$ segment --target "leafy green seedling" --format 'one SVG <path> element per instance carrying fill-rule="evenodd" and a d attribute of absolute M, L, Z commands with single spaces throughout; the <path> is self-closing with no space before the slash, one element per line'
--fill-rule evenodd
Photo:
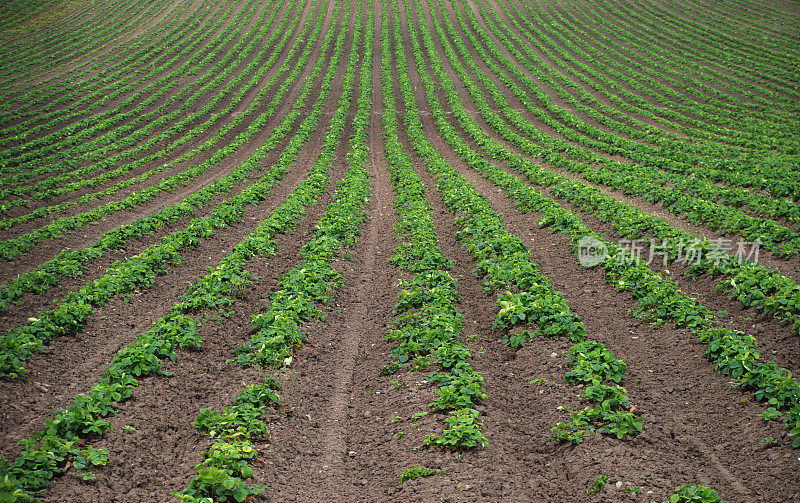
<path fill-rule="evenodd" d="M 412 480 L 423 477 L 431 477 L 429 476 L 444 474 L 442 470 L 437 469 L 433 469 L 425 467 L 416 466 L 412 466 L 406 470 L 402 473 L 399 480 L 401 484 L 408 480 Z"/>
<path fill-rule="evenodd" d="M 611 479 L 606 475 L 599 475 L 592 481 L 592 486 L 586 489 L 585 492 L 588 494 L 595 494 L 602 490 L 608 483 L 613 482 L 613 479 Z"/>

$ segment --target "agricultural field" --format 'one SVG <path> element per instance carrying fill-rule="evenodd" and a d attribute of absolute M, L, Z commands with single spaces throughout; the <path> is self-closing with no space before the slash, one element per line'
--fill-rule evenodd
<path fill-rule="evenodd" d="M 783 502 L 800 501 L 800 132 L 800 4 L 795 0 L 469 0 L 10 0 L 0 5 L 0 502 L 289 502 Z"/>

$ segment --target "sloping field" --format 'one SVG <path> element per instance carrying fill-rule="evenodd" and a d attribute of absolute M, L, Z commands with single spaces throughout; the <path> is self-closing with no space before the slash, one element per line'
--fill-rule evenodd
<path fill-rule="evenodd" d="M 0 5 L 0 502 L 284 501 L 799 502 L 800 498 L 800 139 L 800 6 L 796 1 L 644 0 L 196 0 L 14 1 Z"/>

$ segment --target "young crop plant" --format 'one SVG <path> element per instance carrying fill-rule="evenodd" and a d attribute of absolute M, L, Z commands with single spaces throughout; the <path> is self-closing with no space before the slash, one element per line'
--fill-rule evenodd
<path fill-rule="evenodd" d="M 716 491 L 709 487 L 699 484 L 697 485 L 686 485 L 678 487 L 665 503 L 726 503 Z"/>
<path fill-rule="evenodd" d="M 599 475 L 592 481 L 592 486 L 586 489 L 585 492 L 588 494 L 595 494 L 601 491 L 605 486 L 614 480 L 606 475 Z"/>
<path fill-rule="evenodd" d="M 295 349 L 306 337 L 300 329 L 303 323 L 316 319 L 323 320 L 326 314 L 319 307 L 329 301 L 341 284 L 341 273 L 331 266 L 341 250 L 354 245 L 362 223 L 367 220 L 365 209 L 370 191 L 366 161 L 368 153 L 366 141 L 369 124 L 368 74 L 372 64 L 372 50 L 366 49 L 363 55 L 354 133 L 350 140 L 351 151 L 348 155 L 349 166 L 345 178 L 338 184 L 332 200 L 325 209 L 312 238 L 301 250 L 303 258 L 299 264 L 283 276 L 278 290 L 270 296 L 270 303 L 263 313 L 252 315 L 252 324 L 257 330 L 250 340 L 235 350 L 237 357 L 235 361 L 246 366 L 257 364 L 263 367 L 280 367 L 292 364 Z M 353 43 L 338 106 L 323 140 L 323 148 L 313 167 L 311 176 L 294 190 L 290 198 L 316 198 L 325 188 L 328 181 L 328 170 L 332 163 L 336 146 L 344 128 L 349 107 L 362 33 L 361 23 L 362 14 L 359 9 Z M 336 67 L 333 60 L 327 70 L 323 92 L 315 110 L 316 115 L 321 112 L 322 101 L 330 90 Z M 335 53 L 340 55 L 347 31 L 340 30 L 336 43 Z"/>
<path fill-rule="evenodd" d="M 681 294 L 675 283 L 654 272 L 639 260 L 630 261 L 622 250 L 588 228 L 582 220 L 515 176 L 487 161 L 458 135 L 439 105 L 436 85 L 427 74 L 422 50 L 416 39 L 415 29 L 411 25 L 410 32 L 413 52 L 437 128 L 445 139 L 466 164 L 506 192 L 523 212 L 537 211 L 542 215 L 538 224 L 568 235 L 576 249 L 581 238 L 591 236 L 606 246 L 609 251 L 606 261 L 602 263 L 608 278 L 618 289 L 631 292 L 640 307 L 631 313 L 639 318 L 670 321 L 687 328 L 699 335 L 713 328 L 714 314 L 692 298 Z M 626 211 L 631 208 L 594 188 L 569 180 L 556 173 L 544 170 L 536 164 L 509 151 L 482 132 L 472 116 L 464 107 L 451 81 L 438 60 L 439 56 L 423 22 L 420 27 L 432 66 L 453 111 L 453 117 L 458 120 L 465 132 L 488 154 L 509 163 L 512 168 L 525 174 L 533 184 L 549 187 L 554 194 L 576 204 L 584 197 L 591 200 L 602 200 L 603 204 L 586 210 L 594 214 L 608 207 Z M 787 429 L 794 437 L 793 446 L 800 447 L 800 407 L 796 400 L 797 381 L 787 370 L 778 368 L 774 363 L 759 363 L 752 357 L 747 358 L 751 369 L 743 380 L 742 389 L 758 391 L 758 399 L 767 403 L 771 400 L 783 405 Z M 407 74 L 401 71 L 400 76 L 410 123 L 409 131 L 420 154 L 424 157 L 436 159 L 438 155 L 418 131 L 422 131 L 414 101 L 412 86 L 404 78 Z M 450 169 L 444 160 L 428 163 L 448 204 L 443 176 L 438 173 Z M 722 265 L 729 272 L 759 270 L 762 266 L 733 262 Z M 636 431 L 636 422 L 626 421 L 621 430 Z M 764 277 L 780 277 L 779 273 L 770 270 Z M 779 295 L 784 298 L 795 287 L 789 287 Z M 579 196 L 575 197 L 564 196 L 567 189 Z M 646 216 L 648 226 L 657 219 Z M 620 217 L 619 222 L 628 223 L 632 219 Z M 795 284 L 787 279 L 782 285 Z M 782 301 L 774 305 L 792 305 Z M 559 187 L 565 187 L 565 192 L 561 192 Z M 459 199 L 465 196 L 459 191 Z"/>
<path fill-rule="evenodd" d="M 550 170 L 546 170 L 527 159 L 512 152 L 483 132 L 472 117 L 464 108 L 449 78 L 438 64 L 432 67 L 446 92 L 449 104 L 462 127 L 489 156 L 509 163 L 514 169 L 523 173 L 534 183 L 547 187 L 557 196 L 567 200 L 619 228 L 623 236 L 639 237 L 640 233 L 668 240 L 675 250 L 681 240 L 685 243 L 694 241 L 694 236 L 684 231 L 680 231 L 658 219 L 617 200 L 595 188 L 574 181 Z M 714 246 L 704 241 L 702 262 L 693 268 L 693 274 L 709 272 L 713 275 L 737 275 L 734 281 L 722 280 L 720 284 L 733 290 L 745 306 L 754 306 L 800 324 L 800 312 L 794 299 L 800 288 L 794 282 L 779 273 L 755 264 L 739 261 L 723 253 L 715 253 L 725 257 L 721 263 L 707 257 Z M 599 183 L 614 175 L 618 181 L 616 188 L 630 187 L 630 193 L 640 193 L 642 184 L 649 184 L 653 174 L 619 175 L 611 173 L 613 162 L 600 159 L 595 161 L 603 165 L 602 169 L 593 168 L 582 162 L 562 158 L 560 151 L 574 152 L 575 147 L 563 142 L 552 143 L 552 138 L 540 133 L 538 139 L 551 141 L 543 147 L 535 146 L 503 124 L 462 69 L 459 74 L 488 123 L 502 136 L 526 153 L 541 158 L 556 167 L 585 174 L 589 172 L 597 173 Z M 664 197 L 671 201 L 667 206 L 672 211 L 696 213 L 700 219 L 713 214 L 715 219 L 737 227 L 727 229 L 732 232 L 761 232 L 759 239 L 768 247 L 780 246 L 780 253 L 793 254 L 795 236 L 773 222 L 764 222 L 746 215 L 739 215 L 739 210 L 718 208 L 712 203 L 682 198 L 681 192 L 650 184 Z M 482 171 L 487 163 L 477 155 L 466 154 L 472 149 L 459 138 L 448 131 L 449 125 L 443 119 L 436 121 L 443 135 L 470 166 Z M 435 22 L 449 60 L 455 68 L 460 68 L 461 64 L 438 26 Z M 546 216 L 542 221 L 546 225 L 559 224 Z M 768 281 L 759 282 L 754 279 L 757 274 Z M 423 41 L 430 47 L 429 36 L 423 36 Z M 594 157 L 583 155 L 583 161 L 591 161 Z M 539 91 L 537 96 L 548 99 L 545 93 Z M 455 36 L 456 46 L 464 45 Z M 489 80 L 484 85 L 494 86 Z M 713 201 L 721 196 L 710 196 Z M 437 56 L 431 53 L 432 60 Z"/>
<path fill-rule="evenodd" d="M 422 134 L 421 120 L 407 72 L 403 71 L 405 59 L 398 41 L 396 56 L 400 62 L 400 85 L 404 96 L 409 136 L 434 177 L 443 201 L 451 211 L 463 213 L 454 221 L 460 228 L 457 237 L 477 261 L 476 274 L 485 277 L 486 290 L 506 289 L 506 293 L 498 295 L 499 312 L 492 328 L 507 330 L 518 325 L 534 325 L 538 327 L 537 333 L 546 336 L 562 336 L 577 343 L 576 348 L 606 349 L 593 352 L 586 360 L 588 367 L 609 365 L 608 373 L 577 370 L 600 382 L 609 378 L 618 383 L 626 368 L 620 360 L 606 358 L 610 353 L 602 344 L 586 340 L 586 331 L 580 317 L 571 311 L 564 298 L 552 288 L 530 256 L 530 252 L 518 237 L 508 232 L 500 215 L 492 210 L 487 200 L 441 157 Z M 638 434 L 642 429 L 642 419 L 621 409 L 622 404 L 629 406 L 624 388 L 617 392 L 625 397 L 624 403 L 591 395 L 600 405 L 573 416 L 572 424 L 567 425 L 564 435 L 577 442 L 596 431 L 621 438 Z M 462 142 L 447 120 L 436 95 L 436 84 L 427 76 L 422 50 L 418 42 L 415 27 L 409 28 L 415 59 L 437 127 L 448 142 L 471 163 L 483 162 L 478 156 L 467 156 L 468 146 Z M 451 104 L 456 103 L 455 90 L 442 69 L 427 28 L 423 23 L 420 27 L 429 58 Z M 526 331 L 514 336 L 507 331 L 503 341 L 515 348 L 523 345 L 530 332 Z M 460 426 L 469 432 L 468 416 L 463 413 Z M 424 18 L 421 3 L 417 1 L 418 17 Z M 397 27 L 395 36 L 400 40 Z M 555 426 L 562 431 L 565 426 Z"/>
<path fill-rule="evenodd" d="M 445 472 L 439 469 L 433 469 L 425 467 L 417 466 L 412 466 L 404 471 L 400 476 L 399 480 L 400 484 L 402 484 L 407 481 L 410 480 L 444 474 Z"/>
<path fill-rule="evenodd" d="M 44 312 L 29 325 L 13 329 L 0 338 L 0 376 L 14 377 L 25 371 L 22 364 L 53 337 L 79 332 L 94 306 L 102 306 L 113 296 L 149 286 L 154 282 L 156 274 L 166 273 L 168 266 L 180 259 L 180 249 L 197 245 L 199 238 L 210 238 L 215 228 L 223 227 L 240 218 L 246 204 L 257 204 L 265 200 L 268 189 L 283 177 L 307 136 L 307 132 L 315 127 L 317 114 L 310 114 L 300 127 L 304 133 L 295 135 L 295 141 L 286 148 L 277 163 L 257 182 L 218 206 L 207 216 L 194 219 L 185 228 L 167 236 L 138 255 L 112 265 L 104 276 L 91 282 L 81 290 L 69 292 L 58 309 Z M 258 150 L 229 175 L 221 178 L 183 201 L 151 217 L 137 221 L 135 226 L 124 226 L 103 236 L 100 242 L 84 250 L 63 252 L 55 259 L 46 263 L 43 267 L 14 280 L 1 291 L 12 299 L 20 298 L 25 290 L 38 290 L 57 283 L 57 276 L 80 274 L 84 267 L 82 263 L 97 258 L 106 251 L 121 248 L 127 239 L 149 233 L 165 223 L 189 215 L 216 194 L 229 190 L 258 166 L 259 160 L 278 145 L 278 140 L 288 132 L 288 126 L 301 115 L 302 106 L 321 67 L 321 62 L 307 79 L 293 110 Z M 311 38 L 315 38 L 321 29 L 321 19 L 319 17 Z M 310 53 L 309 45 L 302 57 L 307 58 Z M 0 306 L 5 306 L 5 301 L 0 301 Z"/>
<path fill-rule="evenodd" d="M 207 501 L 232 501 L 243 502 L 267 489 L 267 486 L 248 486 L 245 481 L 253 476 L 253 470 L 250 464 L 258 457 L 259 453 L 254 441 L 269 439 L 269 431 L 262 418 L 270 408 L 278 408 L 280 400 L 278 393 L 279 385 L 272 379 L 268 379 L 263 382 L 247 386 L 236 398 L 232 407 L 225 407 L 221 413 L 208 408 L 202 409 L 198 414 L 194 426 L 198 434 L 207 434 L 213 442 L 210 448 L 201 454 L 203 461 L 195 467 L 198 473 L 182 491 L 171 493 L 184 503 L 199 503 Z"/>
<path fill-rule="evenodd" d="M 129 398 L 141 379 L 150 375 L 163 374 L 160 363 L 163 358 L 176 359 L 176 350 L 197 347 L 200 343 L 195 321 L 183 313 L 198 310 L 198 305 L 181 301 L 172 307 L 172 313 L 157 321 L 155 327 L 139 338 L 136 343 L 120 350 L 107 370 L 108 375 L 87 394 L 78 396 L 70 408 L 57 414 L 56 419 L 45 423 L 46 429 L 25 442 L 27 449 L 12 463 L 4 460 L 0 468 L 0 476 L 6 481 L 1 489 L 8 493 L 20 492 L 29 493 L 45 490 L 50 479 L 61 470 L 72 448 L 71 441 L 103 434 L 112 424 L 102 419 L 115 411 L 112 404 Z M 258 254 L 274 255 L 276 245 L 270 239 L 278 233 L 292 230 L 304 213 L 304 208 L 316 199 L 307 191 L 292 196 L 273 212 L 204 278 L 188 288 L 184 300 L 196 297 L 199 284 L 203 290 L 223 278 L 217 273 L 238 267 L 241 274 L 248 274 L 242 268 L 246 260 Z M 223 288 L 210 290 L 204 298 L 221 297 L 208 304 L 216 306 L 228 302 L 229 291 Z M 299 149 L 299 144 L 295 150 L 286 151 L 282 162 L 290 163 Z M 312 114 L 304 123 L 316 120 L 317 115 Z M 323 94 L 318 100 L 318 106 L 325 99 Z M 209 471 L 221 476 L 215 467 Z M 327 39 L 331 40 L 332 28 Z"/>
<path fill-rule="evenodd" d="M 570 348 L 571 369 L 566 374 L 566 380 L 571 383 L 587 385 L 582 398 L 597 404 L 572 414 L 566 422 L 559 422 L 551 431 L 555 439 L 579 444 L 586 438 L 595 432 L 607 434 L 621 440 L 627 435 L 635 436 L 642 431 L 643 423 L 642 418 L 633 414 L 626 390 L 617 384 L 622 380 L 627 367 L 624 362 L 615 358 L 605 345 L 592 341 L 584 341 Z M 616 384 L 609 385 L 604 383 L 609 381 Z"/>
<path fill-rule="evenodd" d="M 390 260 L 391 264 L 413 275 L 412 279 L 400 281 L 397 303 L 394 312 L 397 316 L 386 336 L 387 340 L 397 343 L 392 350 L 393 363 L 386 366 L 385 371 L 393 373 L 403 368 L 427 370 L 433 363 L 438 370 L 428 377 L 428 381 L 438 386 L 439 398 L 428 406 L 434 410 L 449 412 L 448 427 L 440 435 L 428 434 L 423 444 L 454 449 L 481 447 L 486 444 L 476 404 L 486 397 L 482 376 L 472 368 L 468 361 L 472 353 L 460 342 L 464 321 L 455 304 L 459 299 L 456 280 L 449 274 L 453 263 L 443 255 L 438 245 L 430 208 L 425 197 L 425 187 L 399 141 L 389 45 L 388 15 L 384 13 L 381 25 L 382 77 L 384 146 L 395 197 L 395 236 L 400 243 Z"/>

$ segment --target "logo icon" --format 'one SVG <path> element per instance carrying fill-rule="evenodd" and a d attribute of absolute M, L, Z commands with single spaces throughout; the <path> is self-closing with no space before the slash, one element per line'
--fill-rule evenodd
<path fill-rule="evenodd" d="M 578 247 L 578 259 L 580 264 L 586 268 L 591 268 L 596 266 L 604 261 L 608 255 L 608 250 L 605 244 L 597 238 L 590 236 L 584 236 L 579 240 Z"/>

